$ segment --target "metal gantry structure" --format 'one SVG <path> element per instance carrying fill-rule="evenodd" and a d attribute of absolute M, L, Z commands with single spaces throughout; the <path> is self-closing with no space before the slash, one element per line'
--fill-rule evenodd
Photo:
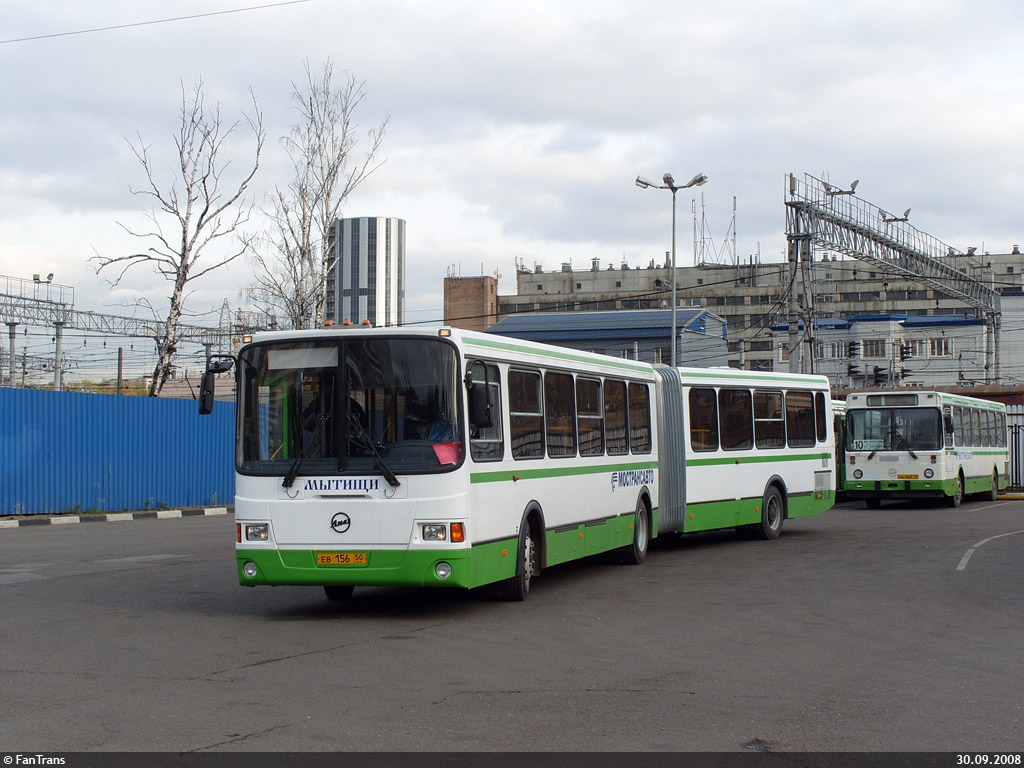
<path fill-rule="evenodd" d="M 813 331 L 814 327 L 813 250 L 815 246 L 842 253 L 875 266 L 885 274 L 915 281 L 963 302 L 986 317 L 986 383 L 999 383 L 999 334 L 1001 313 L 999 292 L 978 278 L 985 267 L 970 248 L 965 254 L 908 223 L 909 208 L 902 216 L 894 215 L 856 196 L 856 181 L 846 190 L 806 174 L 801 179 L 792 174 L 786 174 L 786 220 L 787 254 L 791 278 L 788 300 L 788 348 L 790 372 L 813 372 Z M 801 345 L 800 322 L 806 329 L 802 337 L 808 344 Z"/>
<path fill-rule="evenodd" d="M 61 356 L 62 333 L 66 328 L 100 335 L 156 339 L 163 335 L 166 321 L 80 311 L 73 309 L 74 289 L 37 278 L 30 280 L 12 277 L 0 276 L 0 323 L 7 324 L 10 343 L 10 381 L 15 381 L 15 330 L 18 325 L 55 328 L 54 388 L 60 390 L 62 373 Z M 205 346 L 208 355 L 215 348 L 223 348 L 225 344 L 237 346 L 234 342 L 238 335 L 260 329 L 257 325 L 240 327 L 242 319 L 239 315 L 230 327 L 212 327 L 184 324 L 177 324 L 178 340 Z"/>

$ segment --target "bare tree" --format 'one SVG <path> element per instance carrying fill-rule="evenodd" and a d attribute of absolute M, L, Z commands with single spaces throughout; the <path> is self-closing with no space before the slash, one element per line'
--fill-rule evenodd
<path fill-rule="evenodd" d="M 330 244 L 331 231 L 346 198 L 384 162 L 375 161 L 387 127 L 388 117 L 367 133 L 367 148 L 359 158 L 353 158 L 358 143 L 355 113 L 365 97 L 365 84 L 346 73 L 342 84 L 335 87 L 332 62 L 328 60 L 317 74 L 312 71 L 309 62 L 305 62 L 306 84 L 302 90 L 293 82 L 292 99 L 300 119 L 283 142 L 293 169 L 293 179 L 286 188 L 275 187 L 271 211 L 265 212 L 272 222 L 271 232 L 262 250 L 253 254 L 256 268 L 255 283 L 249 288 L 249 297 L 266 311 L 279 316 L 283 324 L 296 329 L 318 327 L 323 321 L 328 276 L 334 267 Z"/>
<path fill-rule="evenodd" d="M 189 97 L 182 82 L 181 130 L 174 138 L 177 154 L 174 179 L 163 187 L 157 179 L 150 149 L 139 135 L 137 143 L 127 142 L 148 176 L 148 188 L 131 190 L 133 194 L 154 199 L 156 206 L 145 213 L 154 225 L 153 231 L 138 232 L 118 222 L 119 226 L 133 236 L 155 242 L 146 252 L 114 257 L 96 256 L 97 273 L 109 267 L 120 271 L 111 284 L 117 285 L 132 267 L 148 265 L 173 284 L 162 335 L 156 338 L 158 357 L 149 394 L 157 397 L 170 374 L 177 348 L 178 328 L 190 290 L 188 285 L 231 262 L 251 249 L 254 236 L 245 234 L 241 228 L 249 219 L 253 206 L 242 199 L 258 168 L 265 137 L 261 114 L 253 97 L 253 113 L 242 115 L 256 142 L 254 157 L 244 168 L 240 180 L 228 183 L 223 176 L 229 165 L 226 143 L 239 127 L 240 120 L 227 127 L 221 117 L 219 105 L 210 110 L 205 107 L 203 83 L 199 82 Z M 231 246 L 200 262 L 209 247 L 226 239 L 233 240 Z M 168 221 L 168 236 L 164 234 L 161 221 Z"/>

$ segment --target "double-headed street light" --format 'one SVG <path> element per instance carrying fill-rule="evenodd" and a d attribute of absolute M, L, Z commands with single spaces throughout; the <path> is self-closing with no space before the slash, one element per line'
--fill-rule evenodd
<path fill-rule="evenodd" d="M 677 326 L 676 317 L 676 292 L 677 288 L 676 265 L 676 192 L 680 189 L 685 189 L 703 185 L 708 181 L 708 177 L 703 173 L 699 173 L 686 183 L 682 185 L 676 185 L 670 172 L 663 175 L 663 184 L 659 185 L 643 176 L 637 176 L 635 183 L 640 188 L 650 188 L 670 190 L 672 194 L 672 224 L 671 247 L 671 355 L 671 367 L 676 367 L 677 360 L 676 339 Z"/>

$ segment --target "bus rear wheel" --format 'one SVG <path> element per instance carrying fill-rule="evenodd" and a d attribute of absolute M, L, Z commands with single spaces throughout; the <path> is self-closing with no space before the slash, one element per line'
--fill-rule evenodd
<path fill-rule="evenodd" d="M 757 538 L 764 540 L 772 540 L 778 538 L 781 533 L 784 517 L 784 505 L 782 496 L 777 487 L 773 485 L 766 490 L 762 503 L 762 519 L 760 524 L 755 527 L 754 532 Z"/>
<path fill-rule="evenodd" d="M 985 498 L 990 501 L 994 501 L 997 499 L 998 489 L 998 483 L 999 479 L 998 474 L 998 470 L 994 470 L 992 482 L 992 488 L 985 494 Z"/>
<path fill-rule="evenodd" d="M 529 592 L 532 577 L 535 571 L 536 561 L 536 548 L 531 529 L 528 523 L 524 522 L 522 528 L 518 548 L 516 571 L 515 575 L 501 582 L 501 592 L 504 599 L 508 601 L 518 602 L 524 600 Z"/>
<path fill-rule="evenodd" d="M 634 534 L 632 543 L 619 550 L 619 556 L 622 563 L 632 565 L 640 565 L 646 557 L 650 538 L 650 518 L 646 503 L 641 498 L 637 504 L 633 529 Z"/>

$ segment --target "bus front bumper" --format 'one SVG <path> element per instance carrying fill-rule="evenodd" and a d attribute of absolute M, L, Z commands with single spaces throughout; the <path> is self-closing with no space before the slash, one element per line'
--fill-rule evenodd
<path fill-rule="evenodd" d="M 274 585 L 341 586 L 409 586 L 470 587 L 469 549 L 431 550 L 371 550 L 358 552 L 341 552 L 326 547 L 315 550 L 236 549 L 238 579 L 241 586 Z M 317 564 L 321 560 L 333 560 L 339 564 Z"/>
<path fill-rule="evenodd" d="M 928 480 L 889 480 L 875 481 L 863 480 L 861 481 L 846 481 L 844 489 L 847 499 L 863 499 L 892 497 L 915 498 L 934 498 L 952 495 L 956 487 L 955 480 L 944 481 Z"/>

